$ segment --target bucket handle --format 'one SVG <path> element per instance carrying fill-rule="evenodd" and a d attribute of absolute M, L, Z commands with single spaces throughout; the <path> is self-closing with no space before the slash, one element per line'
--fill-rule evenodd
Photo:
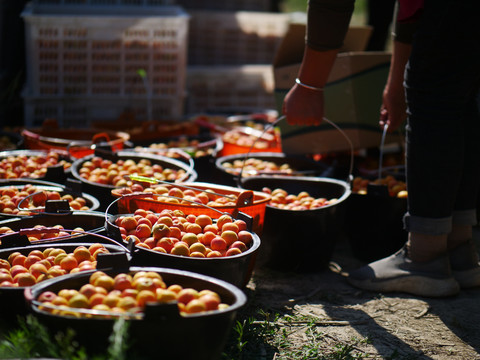
<path fill-rule="evenodd" d="M 22 206 L 25 201 L 29 201 L 33 196 L 46 192 L 43 189 L 42 191 L 38 191 L 34 193 L 30 194 L 22 199 L 17 205 L 17 209 L 20 211 L 28 211 L 36 214 L 57 215 L 68 215 L 72 213 L 72 209 L 68 204 L 68 200 L 53 201 L 47 199 L 44 207 L 28 208 L 23 208 Z"/>
<path fill-rule="evenodd" d="M 211 191 L 209 193 L 229 199 L 235 202 L 235 209 L 232 214 L 233 217 L 237 217 L 240 211 L 239 208 L 247 206 L 252 205 L 254 201 L 254 192 L 251 190 L 245 190 L 240 193 L 236 199 L 231 196 Z M 141 181 L 152 183 L 162 183 L 166 185 L 173 186 L 185 189 L 188 189 L 201 192 L 206 190 L 191 186 L 180 183 L 173 184 L 168 182 L 147 177 L 128 175 L 127 177 L 132 180 L 136 180 Z M 213 209 L 204 204 L 177 197 L 164 195 L 165 194 L 157 194 L 161 196 L 174 198 L 189 202 L 206 207 L 211 209 Z M 217 208 L 212 210 L 219 212 Z M 132 195 L 131 193 L 126 195 Z"/>
<path fill-rule="evenodd" d="M 119 201 L 126 198 L 154 198 L 155 196 L 160 197 L 166 197 L 179 200 L 188 202 L 194 205 L 201 206 L 216 212 L 221 215 L 225 215 L 232 216 L 232 218 L 241 219 L 245 221 L 247 225 L 247 229 L 252 232 L 253 219 L 251 216 L 239 211 L 238 206 L 240 206 L 242 201 L 248 201 L 253 199 L 253 191 L 247 191 L 244 196 L 240 196 L 237 202 L 237 207 L 235 213 L 236 216 L 227 212 L 224 212 L 216 208 L 214 208 L 205 204 L 199 203 L 192 200 L 185 199 L 170 195 L 149 193 L 141 193 L 125 194 L 111 202 L 106 209 L 105 214 L 105 221 L 107 225 L 117 226 L 110 221 L 110 215 L 114 216 L 110 213 L 110 209 Z"/>
<path fill-rule="evenodd" d="M 134 151 L 142 153 L 140 152 L 152 153 L 166 157 L 165 154 L 169 151 L 175 152 L 177 153 L 184 158 L 185 158 L 188 163 L 188 167 L 184 176 L 179 179 L 175 180 L 178 181 L 182 181 L 187 180 L 189 176 L 193 175 L 194 165 L 194 161 L 191 155 L 179 148 L 172 148 L 166 149 L 163 155 L 162 152 L 163 149 L 155 149 L 143 148 L 140 150 L 136 150 Z"/>
<path fill-rule="evenodd" d="M 22 228 L 15 232 L 4 234 L 0 238 L 2 240 L 0 248 L 7 248 L 16 247 L 17 245 L 22 246 L 32 245 L 32 242 L 28 240 L 28 235 L 36 235 L 45 233 L 52 234 L 58 234 L 60 231 L 69 233 L 68 235 L 47 239 L 38 240 L 33 243 L 36 244 L 44 244 L 55 243 L 59 240 L 67 240 L 79 235 L 92 235 L 99 238 L 104 242 L 119 246 L 128 252 L 127 247 L 112 239 L 103 235 L 87 231 L 66 229 L 61 229 L 53 227 L 43 227 L 41 228 Z M 6 243 L 7 237 L 11 237 L 15 240 Z"/>
<path fill-rule="evenodd" d="M 267 124 L 264 128 L 260 136 L 256 138 L 245 155 L 243 161 L 241 169 L 236 179 L 237 187 L 241 187 L 241 181 L 245 163 L 256 143 L 263 135 L 266 131 L 274 127 L 278 123 L 286 118 L 286 116 L 282 115 L 272 122 Z M 341 133 L 349 144 L 350 152 L 350 161 L 348 177 L 347 182 L 349 184 L 353 181 L 354 149 L 353 145 L 350 139 L 346 134 L 340 127 L 330 120 L 324 116 L 323 120 L 332 126 Z"/>

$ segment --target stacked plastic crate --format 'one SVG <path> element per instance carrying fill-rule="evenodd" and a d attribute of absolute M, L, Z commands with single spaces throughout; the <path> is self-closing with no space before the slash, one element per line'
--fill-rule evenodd
<path fill-rule="evenodd" d="M 272 64 L 276 50 L 288 29 L 290 18 L 288 14 L 270 12 L 270 1 L 228 0 L 224 2 L 200 1 L 176 0 L 183 5 L 190 16 L 188 49 L 187 88 L 187 113 L 194 113 L 226 113 L 241 111 L 261 111 L 275 108 L 273 73 Z M 206 7 L 200 9 L 202 2 Z"/>
<path fill-rule="evenodd" d="M 62 127 L 89 127 L 95 120 L 115 121 L 127 113 L 136 120 L 175 120 L 184 116 L 188 29 L 189 15 L 180 7 L 172 4 L 171 0 L 36 0 L 27 6 L 22 14 L 25 24 L 25 33 L 27 77 L 24 95 L 25 125 L 29 127 L 41 125 L 46 118 L 55 118 Z"/>

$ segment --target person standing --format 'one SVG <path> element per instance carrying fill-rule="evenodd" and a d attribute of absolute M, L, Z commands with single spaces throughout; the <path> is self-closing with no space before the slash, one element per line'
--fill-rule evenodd
<path fill-rule="evenodd" d="M 477 24 L 480 2 L 469 0 L 400 0 L 398 16 L 402 22 L 415 32 L 408 43 L 402 33 L 396 32 L 390 72 L 383 96 L 383 102 L 380 114 L 380 126 L 387 124 L 389 132 L 400 128 L 406 116 L 406 173 L 408 196 L 408 210 L 404 218 L 404 226 L 408 233 L 408 240 L 405 246 L 396 253 L 350 272 L 348 280 L 351 284 L 362 289 L 381 292 L 404 292 L 427 297 L 442 297 L 456 295 L 460 289 L 480 286 L 480 265 L 473 237 L 473 227 L 477 224 L 476 209 L 480 180 L 480 122 L 478 98 L 480 83 L 480 28 Z M 308 6 L 306 48 L 296 83 L 284 98 L 283 111 L 289 124 L 308 125 L 321 123 L 324 111 L 323 89 L 348 25 L 354 1 L 342 0 L 310 0 Z M 337 24 L 336 30 L 330 33 L 318 22 L 326 20 L 329 25 Z"/>

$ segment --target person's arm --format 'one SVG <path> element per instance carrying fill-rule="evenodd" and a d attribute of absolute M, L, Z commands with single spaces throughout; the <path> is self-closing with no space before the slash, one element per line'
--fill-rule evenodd
<path fill-rule="evenodd" d="M 382 100 L 382 104 L 380 112 L 380 126 L 383 128 L 385 124 L 388 124 L 388 132 L 392 132 L 398 129 L 405 120 L 406 118 L 406 106 L 404 84 L 404 75 L 405 67 L 408 61 L 412 48 L 411 44 L 398 41 L 394 41 L 391 59 L 390 69 L 386 85 L 383 92 Z"/>
<path fill-rule="evenodd" d="M 283 105 L 283 112 L 289 124 L 296 125 L 318 125 L 322 122 L 324 111 L 324 99 L 323 90 L 347 31 L 354 6 L 354 0 L 309 0 L 307 12 L 307 23 L 306 44 L 303 59 L 297 77 L 297 81 L 286 95 Z"/>
<path fill-rule="evenodd" d="M 410 56 L 414 36 L 422 12 L 423 4 L 422 0 L 404 2 L 399 0 L 399 7 L 396 12 L 396 18 L 395 27 L 393 35 L 394 38 L 390 68 L 386 85 L 383 92 L 379 123 L 382 128 L 386 124 L 388 124 L 388 132 L 396 131 L 407 118 L 405 97 L 404 80 L 405 68 Z"/>

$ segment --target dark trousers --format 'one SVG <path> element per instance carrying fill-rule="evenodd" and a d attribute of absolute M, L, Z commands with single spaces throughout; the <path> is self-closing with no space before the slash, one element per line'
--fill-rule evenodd
<path fill-rule="evenodd" d="M 476 225 L 476 209 L 480 180 L 480 121 L 478 100 L 480 79 L 480 29 L 478 22 L 480 11 L 480 2 L 467 0 L 426 0 L 420 26 L 415 36 L 411 56 L 407 66 L 405 83 L 408 108 L 407 137 L 407 161 L 408 213 L 405 219 L 406 229 L 415 232 L 421 232 L 434 235 L 448 233 L 453 222 Z"/>

